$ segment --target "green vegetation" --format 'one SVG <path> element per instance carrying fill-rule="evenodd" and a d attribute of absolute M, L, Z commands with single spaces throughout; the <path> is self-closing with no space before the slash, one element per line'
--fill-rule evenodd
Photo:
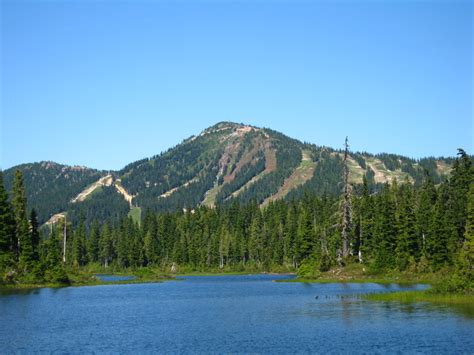
<path fill-rule="evenodd" d="M 6 190 L 12 191 L 15 173 L 18 169 L 22 172 L 25 185 L 25 192 L 28 202 L 28 210 L 35 208 L 38 212 L 38 220 L 41 224 L 48 220 L 53 214 L 66 211 L 70 205 L 70 201 L 88 186 L 99 179 L 103 172 L 92 169 L 81 167 L 75 167 L 67 166 L 51 162 L 40 162 L 42 163 L 23 164 L 5 171 L 4 181 Z"/>
<path fill-rule="evenodd" d="M 85 198 L 87 199 L 91 198 L 95 195 L 101 193 L 103 191 L 103 187 L 102 186 L 98 186 Z"/>
<path fill-rule="evenodd" d="M 141 212 L 142 212 L 140 207 L 132 207 L 129 213 L 128 212 L 128 216 L 132 218 L 132 220 L 136 223 L 140 223 L 141 221 Z"/>
<path fill-rule="evenodd" d="M 134 196 L 134 208 L 130 211 L 129 205 L 115 190 L 115 186 L 106 186 L 86 200 L 69 206 L 67 217 L 49 228 L 39 228 L 39 213 L 28 208 L 27 180 L 21 170 L 14 172 L 10 197 L 3 185 L 3 175 L 0 175 L 0 283 L 7 284 L 81 283 L 76 277 L 91 274 L 91 269 L 102 272 L 157 272 L 161 275 L 175 271 L 183 273 L 198 272 L 297 272 L 301 279 L 350 281 L 359 280 L 421 280 L 450 271 L 450 276 L 435 286 L 439 293 L 473 293 L 474 215 L 473 167 L 471 159 L 462 149 L 453 164 L 450 178 L 436 185 L 428 169 L 419 185 L 416 178 L 378 185 L 370 183 L 368 173 L 362 177 L 363 185 L 351 187 L 347 174 L 350 164 L 365 162 L 364 154 L 356 154 L 357 158 L 342 159 L 339 152 L 303 144 L 270 130 L 255 130 L 250 127 L 223 123 L 159 156 L 130 165 L 122 172 L 122 185 Z M 302 150 L 316 166 L 314 175 L 301 186 L 290 191 L 284 200 L 273 201 L 261 208 L 260 203 L 275 193 L 300 164 Z M 206 192 L 217 182 L 223 186 L 221 193 L 235 182 L 235 189 L 264 167 L 272 166 L 258 181 L 245 188 L 238 197 L 226 199 L 214 208 L 199 206 Z M 406 161 L 397 156 L 381 155 L 375 158 L 390 171 L 402 170 Z M 261 157 L 256 161 L 235 167 L 238 157 Z M 244 146 L 238 146 L 248 130 L 253 134 Z M 160 194 L 181 185 L 170 197 L 162 198 Z M 224 181 L 223 174 L 233 174 L 235 180 Z M 339 182 L 344 175 L 344 196 Z M 424 160 L 423 165 L 434 170 L 433 165 Z M 232 196 L 230 188 L 223 196 Z"/>
<path fill-rule="evenodd" d="M 275 131 L 228 122 L 222 122 L 207 129 L 200 135 L 189 139 L 161 154 L 129 164 L 120 171 L 99 171 L 82 167 L 71 167 L 49 162 L 20 165 L 4 171 L 6 191 L 12 191 L 15 170 L 20 170 L 23 174 L 28 211 L 34 208 L 38 211 L 38 221 L 41 226 L 54 214 L 67 212 L 75 227 L 84 215 L 87 226 L 95 219 L 102 221 L 109 220 L 115 223 L 129 212 L 126 202 L 113 186 L 99 188 L 84 201 L 70 202 L 81 192 L 100 178 L 110 174 L 115 179 L 121 179 L 120 185 L 133 197 L 133 205 L 154 212 L 174 212 L 183 208 L 192 209 L 200 205 L 231 204 L 233 199 L 244 205 L 255 200 L 259 204 L 277 199 L 300 200 L 305 194 L 336 197 L 341 193 L 340 184 L 342 173 L 342 151 L 299 142 Z M 396 177 L 399 182 L 407 177 L 417 188 L 423 184 L 426 170 L 435 186 L 439 184 L 449 175 L 453 159 L 428 157 L 418 160 L 392 154 L 373 155 L 366 153 L 352 152 L 349 160 L 350 180 L 356 190 L 361 188 L 362 178 L 366 177 L 370 194 L 381 191 L 385 181 Z M 172 194 L 166 197 L 159 196 L 173 190 Z M 301 160 L 302 150 L 308 159 Z"/>
<path fill-rule="evenodd" d="M 465 304 L 474 305 L 474 295 L 470 294 L 459 294 L 455 293 L 441 294 L 428 291 L 411 291 L 393 292 L 370 294 L 365 296 L 366 299 L 373 301 L 395 301 L 407 303 L 420 302 L 425 302 L 445 304 Z"/>

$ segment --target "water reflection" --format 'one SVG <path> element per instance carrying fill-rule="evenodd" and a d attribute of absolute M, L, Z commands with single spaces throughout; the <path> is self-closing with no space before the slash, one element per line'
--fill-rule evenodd
<path fill-rule="evenodd" d="M 58 289 L 17 290 L 0 294 L 0 353 L 31 352 L 50 352 L 55 348 L 64 353 L 74 352 L 139 353 L 212 353 L 218 352 L 241 353 L 289 353 L 304 352 L 355 353 L 405 352 L 470 353 L 474 347 L 473 331 L 474 327 L 472 307 L 442 306 L 419 303 L 373 302 L 365 300 L 362 295 L 374 292 L 385 292 L 427 288 L 426 284 L 411 286 L 369 284 L 309 284 L 272 282 L 276 277 L 272 275 L 239 276 L 185 277 L 182 282 L 167 282 L 159 284 L 132 284 L 125 287 L 111 284 L 104 287 L 70 287 Z"/>

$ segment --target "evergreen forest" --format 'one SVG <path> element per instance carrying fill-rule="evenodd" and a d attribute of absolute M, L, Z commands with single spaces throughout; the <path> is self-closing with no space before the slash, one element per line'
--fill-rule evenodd
<path fill-rule="evenodd" d="M 255 200 L 243 201 L 236 200 L 213 208 L 205 206 L 171 212 L 154 212 L 147 209 L 140 222 L 126 216 L 86 223 L 83 215 L 75 225 L 63 217 L 58 223 L 40 227 L 38 221 L 38 211 L 28 209 L 23 175 L 20 169 L 16 171 L 11 195 L 6 192 L 0 171 L 0 267 L 2 283 L 70 283 L 70 276 L 83 270 L 106 270 L 110 271 L 152 269 L 169 272 L 171 267 L 174 271 L 193 271 L 298 272 L 300 277 L 315 278 L 334 267 L 342 268 L 347 265 L 362 264 L 367 272 L 375 275 L 394 271 L 417 274 L 445 271 L 451 275 L 446 287 L 451 290 L 472 292 L 474 259 L 474 168 L 471 158 L 460 148 L 449 178 L 436 184 L 427 171 L 421 184 L 416 186 L 408 179 L 385 184 L 376 191 L 371 191 L 365 175 L 361 185 L 355 186 L 348 185 L 348 194 L 316 194 L 308 190 L 290 199 L 274 201 L 262 208 Z M 347 252 L 343 252 L 343 234 L 347 240 Z M 227 193 L 223 190 L 220 199 Z"/>

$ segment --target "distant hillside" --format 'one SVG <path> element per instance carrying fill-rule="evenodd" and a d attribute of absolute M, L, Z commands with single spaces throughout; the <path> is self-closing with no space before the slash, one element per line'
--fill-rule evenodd
<path fill-rule="evenodd" d="M 142 210 L 169 211 L 203 205 L 212 206 L 238 201 L 247 202 L 253 200 L 264 205 L 274 200 L 300 198 L 307 190 L 317 194 L 339 195 L 343 156 L 340 150 L 303 143 L 270 129 L 222 121 L 161 154 L 131 163 L 119 171 L 100 171 L 83 167 L 73 167 L 47 162 L 20 165 L 4 171 L 7 189 L 11 189 L 14 172 L 18 168 L 24 173 L 29 205 L 37 209 L 40 221 L 44 223 L 55 214 L 67 212 L 72 221 L 84 218 L 89 221 L 94 218 L 102 219 L 121 216 L 129 212 L 138 219 Z M 357 152 L 350 154 L 350 181 L 355 185 L 360 184 L 365 175 L 373 191 L 384 183 L 396 179 L 400 181 L 407 179 L 415 184 L 420 184 L 426 171 L 437 184 L 449 174 L 453 158 L 438 158 L 430 157 L 417 160 L 393 154 L 373 154 Z"/>

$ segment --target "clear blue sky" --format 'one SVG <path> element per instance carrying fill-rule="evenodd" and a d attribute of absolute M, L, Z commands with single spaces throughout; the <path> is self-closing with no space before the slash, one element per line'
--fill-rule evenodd
<path fill-rule="evenodd" d="M 156 154 L 211 125 L 226 120 L 270 127 L 300 140 L 340 148 L 347 134 L 353 150 L 397 153 L 413 157 L 454 155 L 459 146 L 473 153 L 473 62 L 473 5 L 471 1 L 355 1 L 249 1 L 139 1 L 83 0 L 45 1 L 1 0 L 1 137 L 0 166 L 4 169 L 23 162 L 48 160 L 103 169 L 119 169 L 129 162 Z"/>

